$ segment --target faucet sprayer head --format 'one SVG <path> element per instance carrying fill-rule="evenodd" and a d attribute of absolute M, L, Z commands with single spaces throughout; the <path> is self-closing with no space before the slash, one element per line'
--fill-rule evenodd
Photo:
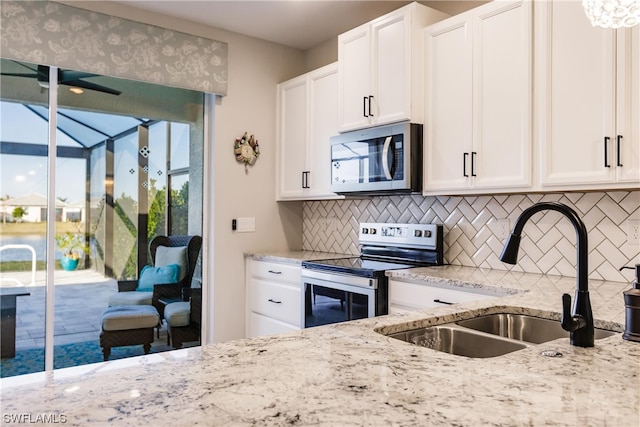
<path fill-rule="evenodd" d="M 522 236 L 511 233 L 509 236 L 507 241 L 500 256 L 500 260 L 503 262 L 514 265 L 517 263 L 518 254 L 521 237 Z"/>

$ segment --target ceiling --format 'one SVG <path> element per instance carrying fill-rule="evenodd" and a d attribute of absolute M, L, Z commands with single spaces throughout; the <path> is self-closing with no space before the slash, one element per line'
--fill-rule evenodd
<path fill-rule="evenodd" d="M 234 1 L 202 0 L 166 1 L 131 0 L 116 1 L 131 7 L 195 22 L 217 28 L 239 33 L 304 50 L 308 49 L 334 37 L 341 33 L 411 2 L 398 0 L 386 1 L 347 1 L 325 0 L 253 1 L 238 0 Z M 419 1 L 451 15 L 487 2 L 480 0 L 465 1 L 459 0 Z"/>

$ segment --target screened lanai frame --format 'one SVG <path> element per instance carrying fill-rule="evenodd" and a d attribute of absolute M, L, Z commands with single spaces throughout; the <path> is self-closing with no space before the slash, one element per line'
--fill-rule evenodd
<path fill-rule="evenodd" d="M 91 159 L 96 150 L 105 150 L 107 160 L 103 180 L 105 201 L 112 209 L 115 198 L 113 180 L 115 151 L 119 141 L 128 136 L 138 134 L 138 152 L 144 153 L 149 145 L 149 127 L 162 123 L 162 121 L 59 108 L 57 116 L 57 130 L 67 138 L 58 138 L 57 158 L 83 159 L 85 163 L 86 195 L 94 193 L 90 187 L 92 174 Z M 149 188 L 145 183 L 145 171 L 149 166 L 149 156 L 139 154 L 138 191 L 137 198 L 139 211 L 136 230 L 147 230 L 147 219 Z M 45 157 L 49 154 L 47 145 L 24 142 L 15 142 L 14 138 L 4 139 L 0 143 L 0 154 L 36 157 Z M 100 252 L 104 254 L 102 273 L 109 277 L 114 277 L 113 262 L 114 235 L 113 230 L 113 210 L 109 208 L 106 212 L 104 245 Z M 148 263 L 148 233 L 139 232 L 136 246 L 143 250 L 138 250 L 137 265 L 142 266 Z M 29 104 L 18 104 L 23 110 L 24 114 L 33 114 L 43 120 L 48 122 L 48 109 L 42 106 Z M 92 208 L 90 198 L 85 199 L 85 228 L 84 233 L 87 246 L 91 244 L 90 239 L 92 234 L 90 229 Z M 170 220 L 170 191 L 165 191 L 165 219 Z M 167 170 L 168 179 L 167 187 L 171 176 L 188 173 L 188 168 L 180 168 L 175 170 Z M 163 234 L 168 234 L 170 224 L 167 220 Z M 16 121 L 26 123 L 30 122 L 17 116 Z M 5 111 L 8 107 L 6 101 L 1 101 L 4 105 L 0 107 Z M 169 137 L 167 153 L 171 151 Z M 74 142 L 78 146 L 71 146 L 68 142 Z"/>
<path fill-rule="evenodd" d="M 117 140 L 132 133 L 136 132 L 139 126 L 149 126 L 153 121 L 137 118 L 133 118 L 59 108 L 57 118 L 57 130 L 67 138 L 58 138 L 57 157 L 64 159 L 83 159 L 85 164 L 86 195 L 91 194 L 90 184 L 92 171 L 90 159 L 94 151 L 104 148 L 113 155 L 113 148 Z M 48 157 L 48 147 L 44 144 L 19 142 L 3 131 L 3 138 L 0 142 L 0 154 L 5 155 L 9 154 L 14 155 L 34 157 Z M 22 104 L 14 104 L 26 115 L 32 114 L 48 123 L 48 109 L 42 105 Z M 84 233 L 87 245 L 90 245 L 91 201 L 85 197 L 85 208 L 86 216 Z M 28 123 L 34 118 L 22 118 L 6 101 L 0 101 L 3 105 L 1 110 L 13 109 L 13 116 L 17 122 Z M 113 243 L 112 233 L 106 232 L 108 247 L 103 248 L 103 252 L 107 257 Z M 105 270 L 102 272 L 109 277 L 113 277 L 113 273 L 110 260 L 104 259 Z M 114 200 L 113 193 L 113 185 L 105 185 L 105 200 Z M 113 175 L 113 170 L 109 171 L 108 166 L 105 171 L 104 182 L 109 182 L 108 177 Z M 77 144 L 72 147 L 71 143 Z M 100 125 L 95 124 L 99 121 Z"/>

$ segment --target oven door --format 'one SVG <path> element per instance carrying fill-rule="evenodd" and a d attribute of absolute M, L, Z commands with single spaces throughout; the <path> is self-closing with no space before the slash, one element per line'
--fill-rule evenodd
<path fill-rule="evenodd" d="M 305 328 L 371 317 L 387 313 L 387 301 L 379 284 L 380 280 L 375 278 L 367 278 L 348 275 L 334 274 L 303 269 L 302 280 L 302 316 L 301 323 Z"/>

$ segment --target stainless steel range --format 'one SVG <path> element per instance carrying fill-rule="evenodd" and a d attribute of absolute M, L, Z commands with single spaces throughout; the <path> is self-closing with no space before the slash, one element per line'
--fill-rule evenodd
<path fill-rule="evenodd" d="M 443 264 L 443 229 L 441 225 L 426 224 L 361 223 L 359 232 L 360 256 L 302 262 L 302 324 L 306 327 L 316 326 L 388 314 L 388 282 L 385 272 L 391 270 Z"/>

